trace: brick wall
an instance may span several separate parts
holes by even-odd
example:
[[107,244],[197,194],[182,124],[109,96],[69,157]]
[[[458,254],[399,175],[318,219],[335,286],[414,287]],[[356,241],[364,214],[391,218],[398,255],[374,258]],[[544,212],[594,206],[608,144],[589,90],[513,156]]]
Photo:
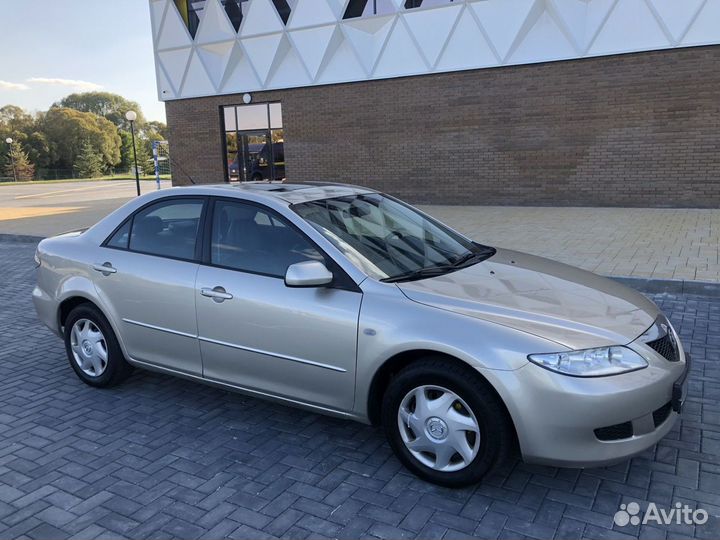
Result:
[[[254,102],[282,100],[286,142],[287,177],[291,181],[314,180],[350,182],[375,187],[416,203],[477,204],[720,207],[720,45],[387,80],[254,93]],[[224,181],[219,107],[242,102],[240,95],[173,101],[166,103],[175,183],[187,184],[187,172],[199,182]]]

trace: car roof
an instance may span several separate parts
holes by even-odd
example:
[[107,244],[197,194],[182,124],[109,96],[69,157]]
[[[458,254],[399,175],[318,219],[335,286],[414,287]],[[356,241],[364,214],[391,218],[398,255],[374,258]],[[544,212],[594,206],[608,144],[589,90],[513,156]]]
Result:
[[260,182],[209,184],[197,185],[185,188],[189,191],[201,190],[205,193],[221,196],[236,196],[243,193],[247,193],[282,201],[290,205],[318,200],[348,196],[363,194],[376,193],[376,191],[365,187],[339,183],[312,182],[294,183],[264,181]]

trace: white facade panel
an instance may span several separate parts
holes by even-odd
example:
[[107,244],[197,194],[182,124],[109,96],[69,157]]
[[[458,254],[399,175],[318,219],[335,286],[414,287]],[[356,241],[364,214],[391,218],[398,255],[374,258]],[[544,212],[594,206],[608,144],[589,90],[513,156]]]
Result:
[[720,43],[720,0],[423,0],[418,8],[403,0],[377,0],[378,15],[372,15],[371,0],[357,17],[344,19],[350,0],[287,0],[289,13],[281,14],[272,0],[234,0],[243,14],[237,32],[224,7],[229,0],[196,0],[198,22],[194,40],[173,0],[149,0],[158,77],[158,95],[164,100],[377,79],[453,71]]

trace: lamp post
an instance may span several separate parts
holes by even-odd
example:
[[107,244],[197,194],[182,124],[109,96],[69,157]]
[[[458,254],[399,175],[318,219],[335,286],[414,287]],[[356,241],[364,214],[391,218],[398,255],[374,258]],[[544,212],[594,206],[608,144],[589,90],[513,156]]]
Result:
[[13,139],[9,137],[5,140],[9,147],[9,153],[11,160],[13,175],[14,182],[17,182],[17,173],[14,160],[14,154],[12,145],[13,141]]
[[139,196],[141,195],[140,184],[139,172],[137,160],[136,148],[134,128],[134,123],[137,118],[137,113],[131,110],[126,113],[125,117],[130,123],[132,140],[135,169],[136,182],[137,194]]

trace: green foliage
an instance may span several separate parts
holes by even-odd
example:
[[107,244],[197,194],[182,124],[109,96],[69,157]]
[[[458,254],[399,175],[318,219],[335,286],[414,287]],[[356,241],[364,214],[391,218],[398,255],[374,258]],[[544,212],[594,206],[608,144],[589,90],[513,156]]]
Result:
[[102,160],[103,167],[112,167],[120,162],[120,150],[121,140],[116,128],[111,122],[93,113],[79,111],[67,108],[52,107],[47,113],[41,122],[47,141],[52,162],[67,168],[72,167],[85,141],[89,141]]
[[119,129],[130,130],[129,122],[125,118],[125,114],[130,110],[136,111],[137,115],[136,125],[141,127],[147,122],[138,103],[127,99],[119,95],[107,92],[87,92],[72,94],[64,98],[53,106],[53,108],[70,108],[81,112],[92,113],[102,117],[113,123]]
[[35,122],[34,118],[20,107],[12,105],[6,105],[0,109],[0,128],[4,130],[8,134],[5,138],[14,134],[26,133],[32,130]]
[[19,181],[28,181],[33,179],[35,174],[35,168],[28,156],[27,152],[24,151],[19,143],[13,142],[10,149],[13,159],[7,159],[4,169],[4,172],[7,177],[14,177]]
[[119,130],[118,133],[121,139],[121,159],[118,167],[122,170],[129,170],[133,165],[133,155],[131,134],[129,131]]
[[[152,142],[136,132],[136,141],[137,161],[139,169],[146,174],[151,174],[154,169],[152,154]],[[131,132],[121,131],[119,133],[122,140],[121,157],[119,168],[123,170],[134,170],[134,161]]]
[[24,144],[31,162],[38,168],[48,168],[51,164],[51,158],[47,139],[44,133],[40,131],[34,131],[27,136]]
[[167,126],[163,122],[155,121],[148,121],[142,126],[144,134],[151,140],[167,140]]
[[104,166],[103,159],[99,154],[96,149],[89,140],[83,141],[78,154],[75,159],[74,165],[74,169],[81,178],[94,178],[102,176]]
[[[102,168],[119,167],[127,171],[133,166],[130,126],[125,119],[125,113],[132,108],[138,115],[135,127],[139,166],[146,171],[152,172],[152,142],[158,140],[165,140],[167,128],[163,122],[146,121],[138,104],[115,94],[104,92],[91,92],[70,95],[53,105],[49,111],[33,114],[28,113],[18,106],[7,105],[0,108],[0,142],[11,136],[35,167],[41,169],[72,169],[85,143],[89,142],[102,160]],[[4,171],[5,156],[0,153],[0,171]]]

